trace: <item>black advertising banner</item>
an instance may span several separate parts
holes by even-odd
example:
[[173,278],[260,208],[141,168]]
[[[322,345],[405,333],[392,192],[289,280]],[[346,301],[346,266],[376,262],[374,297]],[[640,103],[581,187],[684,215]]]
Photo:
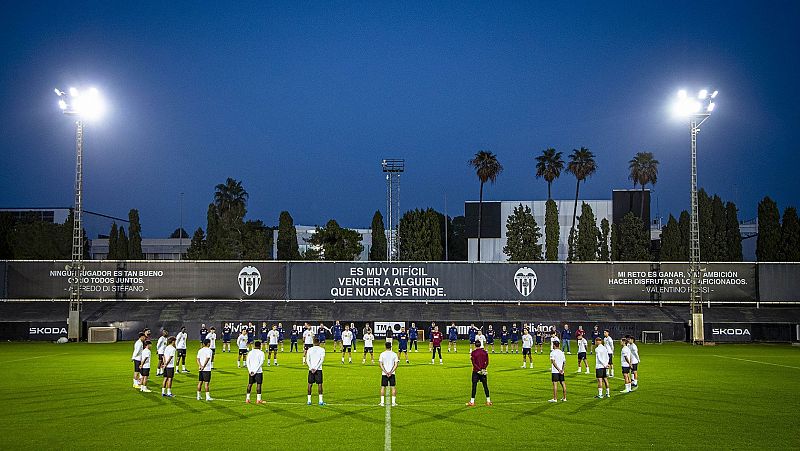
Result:
[[505,263],[497,264],[480,264],[474,265],[473,276],[473,299],[484,300],[515,300],[523,302],[530,301],[547,301],[562,302],[564,298],[564,265],[555,263],[525,263],[519,264]]
[[705,340],[713,342],[749,342],[753,341],[752,325],[748,323],[704,323]]
[[759,289],[759,299],[762,301],[779,302],[784,301],[800,301],[800,263],[758,263]]
[[[567,298],[571,301],[603,300],[608,301],[624,300],[639,301],[688,301],[691,275],[687,263],[567,263]],[[702,263],[699,275],[703,301],[732,301],[753,302],[757,300],[757,287],[755,263]]]
[[472,264],[468,263],[415,263],[409,262],[387,263],[363,263],[357,262],[309,263],[291,263],[289,267],[289,299],[294,300],[351,300],[448,301],[526,301],[561,300],[563,296],[563,270],[561,264],[499,263]]
[[126,300],[171,299],[181,300],[216,299],[285,300],[286,264],[278,262],[233,262],[143,261],[127,262],[105,261],[85,261],[83,271],[68,270],[68,261],[8,261],[7,266],[7,299],[68,299],[70,282],[76,277],[81,277],[82,299]]
[[395,263],[363,263],[357,262],[309,263],[292,263],[289,268],[289,294],[291,300],[430,300],[443,301],[472,300],[472,264],[422,263],[401,262]]
[[6,298],[6,289],[7,285],[6,281],[7,261],[0,261],[0,298]]

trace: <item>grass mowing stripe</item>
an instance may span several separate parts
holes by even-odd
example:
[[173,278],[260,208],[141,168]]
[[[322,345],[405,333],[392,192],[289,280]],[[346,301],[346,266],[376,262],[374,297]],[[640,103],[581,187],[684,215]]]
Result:
[[759,364],[775,366],[792,369],[796,369],[800,370],[800,367],[785,365],[768,362],[739,358],[727,356],[717,355],[713,355],[719,358],[735,360]]
[[3,363],[5,364],[38,359],[55,357],[60,356],[67,355],[70,353],[62,353],[58,354],[55,354],[38,356],[18,359],[4,361]]
[[385,415],[384,440],[384,451],[391,451],[391,402],[386,402]]

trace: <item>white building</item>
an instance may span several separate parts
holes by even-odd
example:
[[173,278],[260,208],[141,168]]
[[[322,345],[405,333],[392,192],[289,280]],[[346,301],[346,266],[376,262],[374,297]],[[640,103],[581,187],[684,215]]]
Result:
[[[508,256],[502,252],[507,243],[507,218],[513,214],[514,209],[520,205],[529,207],[542,234],[540,242],[544,254],[545,210],[546,200],[536,201],[484,201],[481,230],[481,261],[508,261]],[[568,260],[568,238],[572,223],[574,200],[554,200],[558,208],[559,232],[559,251],[558,260]],[[467,201],[465,205],[466,225],[466,233],[468,240],[468,260],[477,261],[477,221],[478,201]],[[602,219],[607,219],[610,225],[613,221],[613,202],[609,200],[579,200],[578,205],[577,216],[580,217],[582,203],[587,203],[592,209],[599,228]]]
[[[143,259],[148,260],[178,260],[184,258],[191,243],[191,238],[155,238],[142,238],[142,247]],[[105,260],[108,254],[109,242],[108,238],[90,239],[90,248],[89,252],[91,260]]]

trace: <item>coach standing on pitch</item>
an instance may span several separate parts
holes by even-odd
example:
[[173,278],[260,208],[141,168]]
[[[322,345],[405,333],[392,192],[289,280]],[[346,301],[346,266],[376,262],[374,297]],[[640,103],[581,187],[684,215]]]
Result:
[[313,346],[308,350],[306,359],[309,370],[308,375],[308,393],[307,405],[311,405],[312,389],[314,384],[316,383],[318,387],[318,405],[322,406],[326,405],[323,401],[323,380],[322,367],[325,357],[325,349],[320,346],[320,341],[318,337],[313,338]]
[[471,407],[475,405],[475,399],[478,381],[482,383],[486,397],[486,405],[491,406],[492,404],[489,393],[487,377],[487,371],[489,360],[488,352],[483,347],[483,343],[480,341],[475,341],[475,348],[471,353],[471,359],[473,367],[472,378],[472,386],[471,399],[466,405]]

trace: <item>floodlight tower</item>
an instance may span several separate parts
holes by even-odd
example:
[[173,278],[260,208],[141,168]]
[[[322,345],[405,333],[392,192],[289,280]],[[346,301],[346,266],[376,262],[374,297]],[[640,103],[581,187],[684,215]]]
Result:
[[686,90],[679,90],[674,107],[674,112],[676,116],[689,119],[691,148],[691,202],[690,225],[690,306],[692,317],[692,342],[701,345],[704,341],[704,331],[701,287],[699,282],[700,276],[700,253],[697,184],[697,135],[700,131],[700,127],[710,116],[715,107],[714,101],[718,94],[716,90],[710,93],[707,89],[701,89],[698,93],[696,98],[689,97]]
[[67,267],[72,273],[70,279],[70,300],[68,322],[68,340],[80,341],[81,329],[80,319],[81,303],[81,272],[83,268],[83,254],[84,248],[82,222],[83,163],[83,123],[85,119],[93,119],[98,117],[104,112],[104,104],[97,88],[90,88],[83,96],[78,89],[71,87],[67,93],[56,88],[55,93],[59,98],[58,104],[64,115],[76,116],[76,153],[75,202],[73,212],[73,225],[71,262]]
[[400,177],[404,170],[404,159],[384,159],[382,162],[382,170],[385,174],[386,180],[387,224],[387,261],[398,260],[400,252],[400,236],[399,231],[400,209]]

